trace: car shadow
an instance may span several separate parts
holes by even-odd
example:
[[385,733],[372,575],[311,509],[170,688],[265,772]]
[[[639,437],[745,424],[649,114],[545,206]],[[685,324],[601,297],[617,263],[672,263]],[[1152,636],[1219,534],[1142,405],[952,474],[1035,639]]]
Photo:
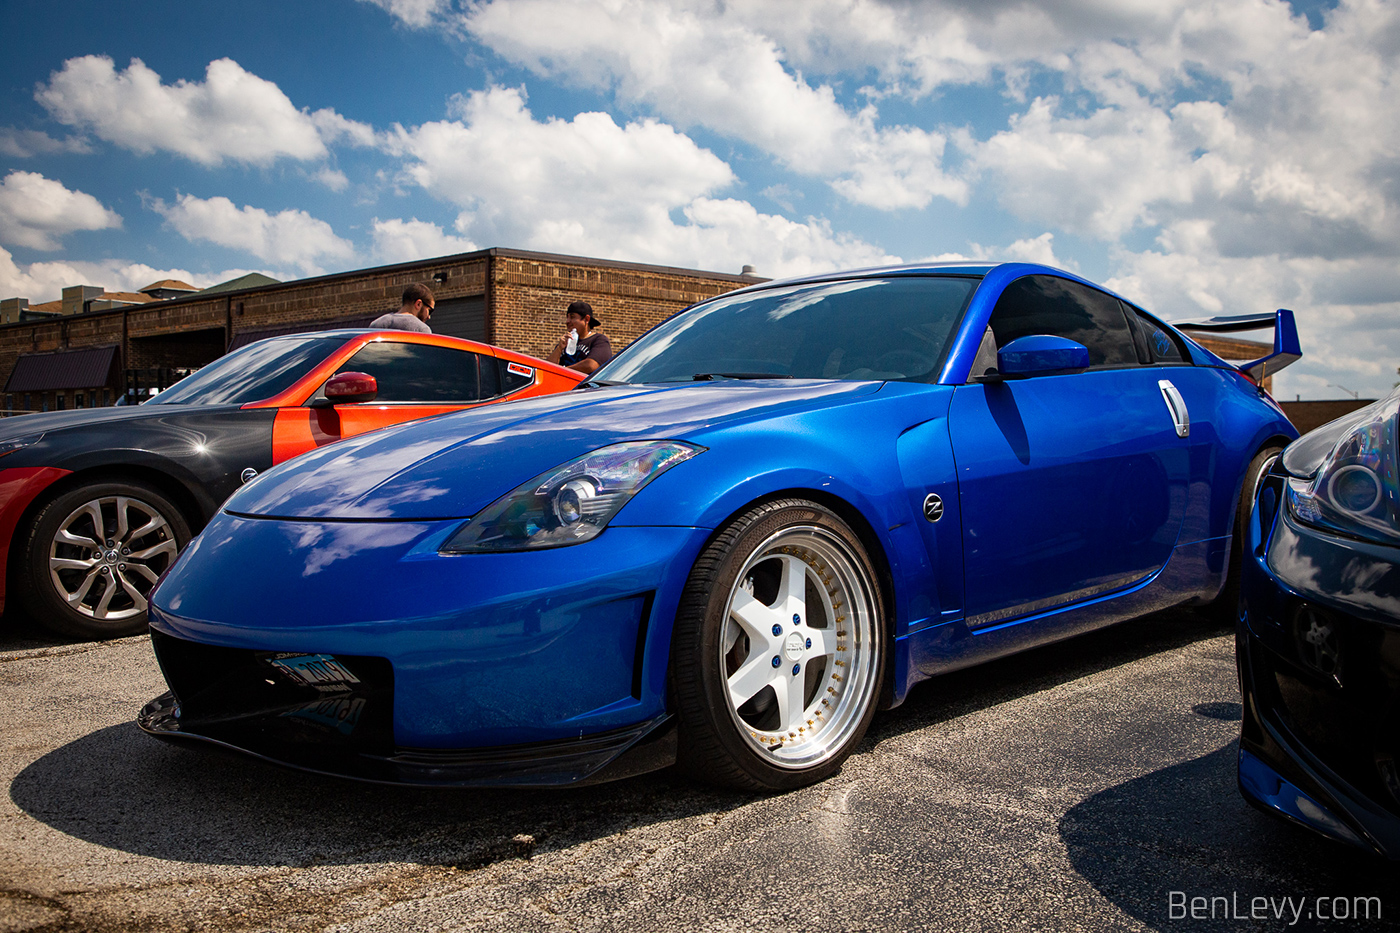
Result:
[[42,626],[27,613],[17,606],[9,606],[0,617],[0,652],[19,651],[56,647],[82,643],[80,639],[73,638],[55,633]]
[[[1239,923],[1263,929],[1398,928],[1400,866],[1323,838],[1253,809],[1241,796],[1236,785],[1237,740],[1216,751],[1105,789],[1068,810],[1058,828],[1074,868],[1119,908],[1151,928],[1161,930],[1199,927],[1238,928]],[[1194,712],[1221,719],[1224,707],[1236,704],[1201,704]],[[1365,923],[1357,897],[1382,900],[1369,906],[1371,921]],[[1192,898],[1204,898],[1194,919],[1188,916]],[[1265,898],[1260,915],[1249,916],[1260,905],[1254,898]],[[1317,915],[1319,896],[1324,899],[1324,918]]]
[[[669,770],[600,786],[557,790],[473,790],[389,788],[286,770],[248,758],[158,742],[130,723],[99,729],[43,756],[19,773],[10,786],[11,800],[30,816],[66,834],[115,850],[181,862],[259,866],[360,863],[380,858],[465,868],[605,837],[636,826],[737,809],[755,797],[693,785]],[[1190,612],[1165,613],[939,679],[915,691],[905,705],[877,716],[865,750],[882,740],[1170,648],[1222,633]]]
[[388,860],[468,868],[603,837],[638,825],[733,809],[754,798],[687,785],[668,771],[604,785],[558,790],[481,790],[387,787],[292,771],[241,756],[157,741],[130,722],[97,730],[40,758],[17,775],[9,788],[12,801],[32,817],[64,833],[98,845],[138,855],[192,863],[250,866],[298,866]]

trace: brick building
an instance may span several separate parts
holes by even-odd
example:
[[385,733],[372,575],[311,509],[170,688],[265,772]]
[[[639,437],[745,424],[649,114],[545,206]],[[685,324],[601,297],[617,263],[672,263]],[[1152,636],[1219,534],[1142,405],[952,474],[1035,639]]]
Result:
[[335,327],[362,327],[385,311],[398,309],[403,288],[411,282],[426,282],[436,293],[433,331],[477,340],[536,355],[547,354],[562,328],[563,312],[570,301],[584,299],[594,307],[615,349],[621,349],[651,326],[690,304],[763,279],[750,275],[736,275],[498,248],[289,282],[226,288],[105,310],[0,325],[0,374],[6,374],[4,406],[7,413],[111,404],[128,390],[139,395],[151,387],[161,388],[230,350],[266,336]]

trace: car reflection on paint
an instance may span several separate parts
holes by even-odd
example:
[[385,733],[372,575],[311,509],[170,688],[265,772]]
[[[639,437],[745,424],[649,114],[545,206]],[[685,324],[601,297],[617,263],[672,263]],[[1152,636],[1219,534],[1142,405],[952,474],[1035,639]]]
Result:
[[[1291,311],[1263,316],[1275,330],[1274,353],[1237,368],[1149,314],[1076,276],[1033,264],[955,264],[868,270],[758,285],[701,303],[653,329],[572,392],[397,428],[310,454],[257,479],[232,497],[152,597],[152,641],[171,690],[141,712],[140,726],[161,739],[220,745],[300,768],[379,781],[455,785],[561,785],[615,778],[678,762],[693,777],[750,790],[795,788],[832,774],[859,743],[878,707],[898,704],[918,680],[1173,605],[1235,604],[1240,492],[1295,431],[1255,381],[1299,355]],[[364,702],[348,735],[304,713],[329,699]],[[285,670],[310,658],[349,673],[333,682],[302,683]],[[1255,317],[1207,324],[1223,330],[1258,324]],[[236,566],[242,585],[224,585]]]
[[82,638],[106,638],[137,633],[146,627],[148,593],[179,552],[235,489],[276,464],[329,443],[402,422],[572,388],[583,375],[530,357],[453,337],[385,330],[336,330],[266,338],[229,353],[142,404],[25,415],[0,421],[0,567],[0,608],[4,608],[8,579],[35,620],[58,632]]
[[1275,460],[1258,487],[1245,558],[1238,645],[1244,712],[1239,765],[1239,785],[1247,799],[1264,809],[1329,837],[1393,858],[1400,858],[1400,487],[1397,483],[1397,433],[1400,391],[1307,434]]

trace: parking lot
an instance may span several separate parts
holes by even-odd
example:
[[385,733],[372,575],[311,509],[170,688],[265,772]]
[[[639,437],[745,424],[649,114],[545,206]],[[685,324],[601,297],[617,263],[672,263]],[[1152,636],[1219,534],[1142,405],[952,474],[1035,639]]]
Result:
[[299,774],[252,761],[164,745],[140,733],[132,721],[141,704],[165,688],[144,637],[87,645],[57,643],[22,623],[0,630],[0,771],[8,791],[0,805],[0,930],[657,930],[1362,929],[1389,927],[1400,913],[1400,871],[1274,821],[1250,809],[1236,792],[1234,768],[1239,711],[1231,633],[1177,610],[922,685],[901,708],[880,714],[863,746],[834,779],[798,792],[764,798],[696,787],[667,772],[597,787],[555,792],[460,792],[385,788]]

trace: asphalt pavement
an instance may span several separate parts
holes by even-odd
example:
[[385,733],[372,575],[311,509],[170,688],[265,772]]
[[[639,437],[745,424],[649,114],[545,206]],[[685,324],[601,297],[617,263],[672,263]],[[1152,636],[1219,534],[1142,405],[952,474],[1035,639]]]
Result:
[[0,628],[0,776],[10,792],[0,802],[0,931],[61,930],[527,931],[1166,930],[1344,930],[1400,927],[1400,868],[1311,836],[1250,809],[1234,786],[1239,710],[1231,634],[1189,612],[1177,610],[923,684],[901,708],[879,714],[869,737],[837,776],[817,786],[773,797],[738,794],[692,785],[670,771],[596,787],[550,792],[417,790],[380,787],[301,774],[258,762],[159,743],[132,723],[142,704],[165,689],[146,638],[85,645],[57,642],[24,623]]

